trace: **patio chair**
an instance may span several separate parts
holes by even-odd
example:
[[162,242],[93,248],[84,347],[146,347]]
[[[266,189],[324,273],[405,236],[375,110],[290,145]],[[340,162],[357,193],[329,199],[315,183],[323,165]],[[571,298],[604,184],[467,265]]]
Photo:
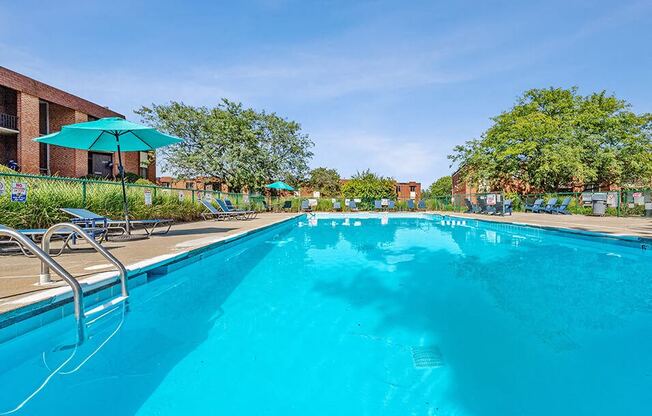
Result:
[[478,209],[477,213],[484,214],[488,214],[489,212],[487,204],[485,199],[480,198],[479,197],[477,207],[478,205]]
[[286,212],[292,210],[292,202],[291,200],[287,200],[286,201],[285,200],[281,209]]
[[311,208],[308,200],[302,200],[301,205],[301,210],[305,212],[312,212],[312,208]]
[[[63,243],[59,250],[53,253],[52,250],[49,254],[53,257],[61,255],[67,248],[73,250],[69,243],[75,244],[78,237],[78,233],[75,230],[63,228],[56,231],[52,235],[52,239],[63,240]],[[84,228],[84,232],[99,243],[101,244],[105,239],[107,232],[107,228],[88,227],[90,228]],[[20,229],[15,231],[17,231],[33,240],[36,244],[39,242],[47,231],[47,229]],[[4,245],[16,245],[24,255],[28,257],[33,257],[35,256],[18,241],[12,238],[9,238],[4,240],[0,240],[0,247]],[[0,228],[5,227],[0,224]]]
[[553,212],[553,208],[556,206],[558,198],[554,197],[556,198],[551,198],[543,209],[546,213],[551,213]]
[[396,202],[393,200],[389,200],[388,203],[388,210],[396,210]]
[[408,210],[413,211],[415,210],[415,205],[414,200],[410,199],[407,202],[407,206]]
[[224,199],[224,202],[231,212],[238,213],[238,212],[245,213],[252,213],[252,219],[257,217],[258,212],[254,210],[247,210],[239,209],[233,205],[231,201],[228,199]]
[[499,215],[504,216],[508,214],[511,216],[512,214],[512,200],[507,199],[502,202],[498,203],[495,207],[494,215]]
[[558,207],[552,209],[552,213],[557,214],[567,215],[571,215],[571,212],[568,211],[568,207],[572,199],[571,197],[566,197]]
[[533,204],[530,205],[528,204],[525,205],[525,212],[530,211],[534,213],[538,212],[542,209],[542,205],[544,201],[544,199],[540,198],[535,200]]
[[480,213],[481,210],[480,209],[477,205],[472,204],[472,202],[467,198],[465,198],[465,201],[464,201],[467,208],[467,211],[464,213]]
[[[120,235],[126,232],[126,220],[114,220],[97,214],[89,210],[77,208],[60,208],[60,210],[73,217],[72,222],[86,227],[97,228],[99,223],[99,228],[107,228],[108,233],[117,231]],[[129,223],[134,229],[139,228],[143,229],[148,236],[159,234],[167,234],[174,223],[174,219],[151,219],[131,220],[130,218]],[[157,228],[168,226],[162,231],[156,232]]]
[[231,218],[234,218],[235,214],[221,211],[212,205],[212,203],[203,199],[199,201],[201,202],[205,209],[206,210],[200,214],[204,220],[212,219],[219,220],[223,220]]
[[358,208],[356,203],[355,200],[350,200],[349,203],[349,209],[352,211],[358,211]]
[[341,203],[339,201],[335,201],[334,203],[333,201],[333,210],[336,211],[340,211],[342,210]]
[[420,200],[417,206],[418,208],[418,210],[425,211],[426,209],[426,201],[422,199],[423,200]]
[[223,212],[227,213],[233,216],[234,218],[239,219],[247,220],[255,218],[257,214],[255,211],[239,210],[235,211],[230,209],[223,200],[215,198],[215,201]]
[[374,200],[374,209],[377,210],[382,210],[382,201],[380,200]]

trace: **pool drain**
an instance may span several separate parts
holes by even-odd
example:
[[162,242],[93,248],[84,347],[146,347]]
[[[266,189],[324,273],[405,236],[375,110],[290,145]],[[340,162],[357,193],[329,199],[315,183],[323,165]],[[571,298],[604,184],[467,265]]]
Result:
[[418,369],[425,368],[436,368],[440,367],[444,365],[443,361],[443,357],[438,347],[434,346],[412,346],[412,355],[414,367]]

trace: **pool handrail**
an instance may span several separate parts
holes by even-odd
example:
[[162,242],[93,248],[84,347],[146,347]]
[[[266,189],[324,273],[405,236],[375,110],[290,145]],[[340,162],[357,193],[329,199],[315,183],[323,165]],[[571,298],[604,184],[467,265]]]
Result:
[[[54,270],[72,289],[74,309],[74,313],[77,325],[77,329],[78,343],[84,339],[84,311],[83,300],[84,296],[83,291],[79,282],[48,254],[50,252],[42,249],[32,240],[15,229],[4,226],[0,226],[0,235],[9,236],[22,244],[37,257],[42,261],[42,268],[46,265]],[[74,224],[65,224],[69,226]]]
[[[118,269],[121,288],[121,293],[124,298],[128,297],[127,276],[127,271],[124,265],[115,257],[99,244],[90,236],[85,232],[83,228],[76,224],[68,223],[59,223],[50,227],[43,236],[42,241],[42,251],[49,254],[51,236],[58,230],[64,228],[68,228],[76,231],[79,236],[85,240],[100,254],[108,261],[114,265]],[[41,267],[40,282],[41,284],[50,282],[49,264],[43,260]]]

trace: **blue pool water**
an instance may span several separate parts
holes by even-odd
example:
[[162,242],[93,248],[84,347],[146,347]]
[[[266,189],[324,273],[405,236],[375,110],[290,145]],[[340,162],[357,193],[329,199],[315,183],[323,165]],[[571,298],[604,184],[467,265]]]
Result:
[[290,222],[200,257],[197,261],[132,290],[129,312],[119,309],[89,328],[90,339],[79,348],[67,347],[75,337],[71,318],[51,324],[0,345],[0,412],[7,412],[24,403],[15,414],[118,415],[547,415],[652,415],[652,251],[644,251],[639,243],[618,243],[514,226],[507,227],[472,221],[443,221],[438,217],[336,218]]

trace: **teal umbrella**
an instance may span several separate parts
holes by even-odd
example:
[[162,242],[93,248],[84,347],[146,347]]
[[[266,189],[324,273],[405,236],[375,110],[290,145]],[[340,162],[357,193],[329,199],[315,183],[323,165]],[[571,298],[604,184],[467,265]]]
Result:
[[61,131],[34,139],[37,142],[71,148],[93,151],[118,152],[119,170],[122,186],[123,201],[127,234],[130,234],[130,229],[128,207],[126,192],[124,171],[121,151],[149,151],[182,141],[182,139],[162,133],[153,128],[128,121],[121,118],[114,117],[79,123],[63,126]]
[[294,191],[295,189],[291,186],[286,183],[281,181],[278,181],[271,184],[266,185],[267,188],[274,189],[283,190]]

